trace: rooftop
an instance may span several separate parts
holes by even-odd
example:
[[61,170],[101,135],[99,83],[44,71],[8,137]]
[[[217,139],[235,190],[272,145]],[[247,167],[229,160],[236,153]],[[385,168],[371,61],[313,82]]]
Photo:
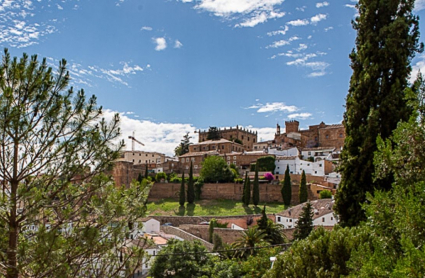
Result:
[[[334,200],[330,199],[318,199],[320,200],[315,200],[310,202],[315,213],[313,215],[313,219],[315,219],[327,214],[332,213],[333,211]],[[303,203],[296,206],[290,208],[280,213],[275,214],[277,215],[295,219],[298,219],[301,213],[303,208],[306,203]]]

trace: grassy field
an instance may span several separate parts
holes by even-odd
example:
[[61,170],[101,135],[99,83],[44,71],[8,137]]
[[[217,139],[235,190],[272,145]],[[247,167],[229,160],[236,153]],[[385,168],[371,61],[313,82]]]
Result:
[[[244,207],[242,201],[222,200],[203,200],[195,202],[195,204],[191,205],[186,204],[185,207],[180,207],[178,201],[167,199],[147,203],[147,215],[158,216],[162,215],[183,216],[223,216],[242,215],[257,214],[261,213],[264,203],[262,203],[257,207],[251,205],[248,207]],[[268,214],[281,212],[286,208],[282,203],[270,203],[266,205],[266,211]]]

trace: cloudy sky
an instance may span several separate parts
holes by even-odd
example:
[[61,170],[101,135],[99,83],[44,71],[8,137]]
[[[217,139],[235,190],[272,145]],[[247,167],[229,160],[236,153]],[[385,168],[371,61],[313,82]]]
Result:
[[[0,46],[9,48],[12,55],[20,57],[24,52],[46,58],[53,67],[63,58],[67,60],[72,79],[72,85],[98,97],[98,103],[105,108],[105,118],[111,118],[114,113],[121,113],[123,138],[135,132],[136,137],[147,145],[141,150],[162,152],[171,155],[185,133],[190,132],[196,142],[197,137],[194,131],[212,126],[227,127],[239,125],[259,132],[259,139],[266,140],[273,138],[276,122],[283,126],[285,121],[297,119],[302,129],[322,121],[329,124],[341,123],[351,70],[348,55],[354,46],[355,34],[351,27],[351,21],[356,15],[355,0],[297,1],[285,0],[0,0]],[[425,66],[425,56],[418,55],[413,61],[414,71]],[[425,7],[424,0],[416,2],[416,13],[422,17]],[[425,28],[425,23],[421,22],[421,31]]]

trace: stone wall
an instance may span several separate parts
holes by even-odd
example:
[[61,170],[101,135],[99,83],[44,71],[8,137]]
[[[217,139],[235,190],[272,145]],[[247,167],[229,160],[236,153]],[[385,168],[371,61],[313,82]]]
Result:
[[186,241],[192,241],[199,240],[210,252],[213,248],[213,244],[210,243],[199,237],[198,237],[191,233],[189,233],[179,228],[168,226],[161,226],[161,231],[167,234],[169,234],[177,236],[181,238]]
[[[227,228],[214,228],[214,233],[218,234],[222,239],[224,243],[229,244],[233,243],[234,242],[239,238],[240,238],[243,231],[241,230],[235,230]],[[179,228],[187,232],[203,239],[207,241],[209,240],[209,225],[181,225]]]

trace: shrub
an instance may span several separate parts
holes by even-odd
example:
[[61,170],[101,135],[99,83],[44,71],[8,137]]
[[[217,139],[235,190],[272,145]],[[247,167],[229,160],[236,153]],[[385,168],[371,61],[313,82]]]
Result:
[[159,173],[157,173],[155,177],[155,179],[158,183],[159,182],[163,179],[165,180],[167,179],[167,175],[165,173],[161,172]]
[[267,172],[267,173],[264,174],[264,178],[270,182],[270,181],[274,180],[274,177],[272,173]]
[[332,198],[332,192],[328,190],[323,190],[321,191],[320,192],[320,199],[328,199]]
[[241,178],[235,178],[234,181],[234,183],[241,184],[243,183],[243,179]]

